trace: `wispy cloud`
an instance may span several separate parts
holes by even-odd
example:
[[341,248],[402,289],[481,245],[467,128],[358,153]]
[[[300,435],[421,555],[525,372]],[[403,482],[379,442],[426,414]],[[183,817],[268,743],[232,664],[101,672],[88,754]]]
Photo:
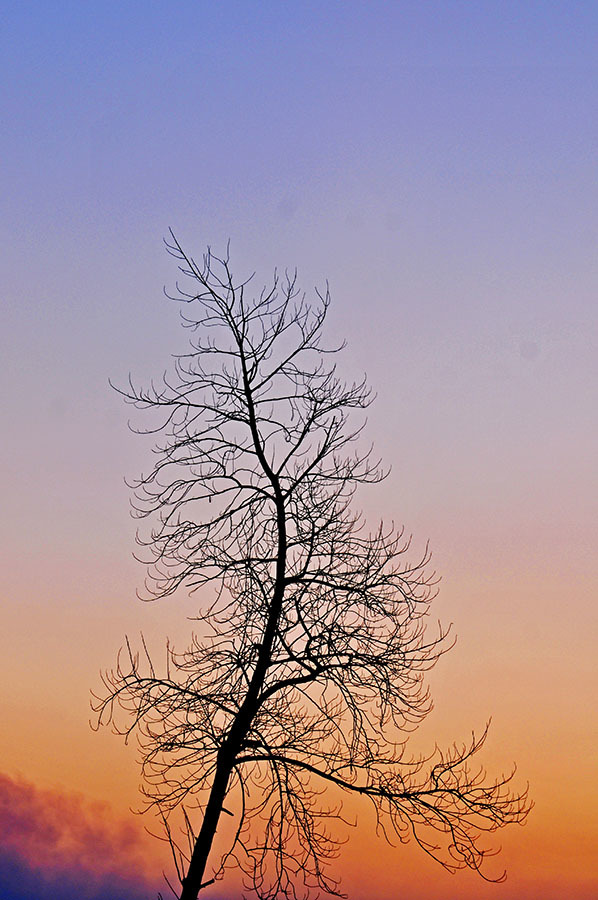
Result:
[[109,809],[101,804],[92,804],[75,795],[40,789],[30,783],[0,774],[0,900],[91,900],[154,900],[162,886],[159,873],[153,883],[148,873],[147,852],[138,823],[124,824],[111,818]]

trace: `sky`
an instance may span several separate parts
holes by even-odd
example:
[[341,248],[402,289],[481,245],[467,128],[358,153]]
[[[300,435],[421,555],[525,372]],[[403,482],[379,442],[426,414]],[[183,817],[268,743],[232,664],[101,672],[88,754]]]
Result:
[[[418,740],[425,746],[465,740],[493,717],[485,758],[491,771],[517,765],[521,785],[528,781],[535,806],[526,826],[505,831],[495,871],[509,870],[505,885],[488,885],[468,873],[450,876],[411,847],[391,849],[374,840],[366,813],[339,864],[351,900],[557,900],[591,900],[598,892],[595,850],[598,837],[596,693],[598,313],[597,294],[598,7],[591,0],[494,2],[222,2],[51,4],[5,1],[1,15],[2,302],[0,308],[2,627],[0,631],[0,900],[155,897],[164,887],[165,850],[129,810],[140,805],[135,751],[107,732],[89,729],[89,696],[128,632],[161,647],[166,635],[183,640],[197,600],[182,596],[149,606],[134,597],[145,573],[132,558],[134,535],[124,480],[144,470],[151,446],[127,430],[128,412],[107,382],[158,377],[187,340],[163,291],[177,276],[161,242],[171,227],[189,252],[223,251],[229,238],[234,272],[267,282],[274,268],[296,268],[307,292],[329,281],[332,298],[327,334],[348,340],[341,367],[350,378],[366,374],[378,397],[369,414],[368,435],[393,472],[362,499],[367,516],[404,523],[419,548],[429,539],[443,584],[430,616],[454,627],[459,641],[429,677],[436,705]],[[206,900],[231,900],[225,884],[205,892]]]

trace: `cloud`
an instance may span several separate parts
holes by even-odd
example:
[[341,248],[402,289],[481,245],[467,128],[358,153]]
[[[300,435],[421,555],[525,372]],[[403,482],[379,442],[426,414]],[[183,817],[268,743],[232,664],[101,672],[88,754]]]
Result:
[[109,809],[105,805],[88,803],[80,797],[38,788],[30,783],[0,774],[0,900],[91,900],[154,900],[163,886],[161,875],[152,880],[148,873],[148,854],[139,823],[120,823],[111,818]]

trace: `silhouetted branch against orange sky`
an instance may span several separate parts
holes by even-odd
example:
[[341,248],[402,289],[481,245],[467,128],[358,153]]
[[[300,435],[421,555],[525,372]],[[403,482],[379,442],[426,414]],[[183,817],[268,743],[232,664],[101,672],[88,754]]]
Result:
[[[208,251],[200,264],[186,254],[172,233],[168,246],[188,285],[173,298],[185,303],[181,318],[191,333],[190,351],[175,358],[174,371],[146,390],[130,385],[121,392],[127,401],[153,415],[146,432],[161,436],[152,470],[136,482],[135,514],[153,523],[139,543],[147,555],[146,599],[161,599],[181,588],[204,591],[196,632],[182,653],[168,645],[165,669],[158,671],[144,643],[138,652],[127,642],[95,703],[99,724],[112,723],[117,733],[140,740],[145,797],[162,817],[181,885],[180,900],[190,900],[232,866],[244,871],[247,887],[261,900],[308,897],[312,891],[343,897],[326,864],[335,857],[343,837],[342,796],[359,795],[372,805],[380,834],[390,841],[413,839],[451,872],[466,866],[480,872],[488,854],[483,834],[525,820],[530,807],[526,793],[511,789],[512,774],[491,780],[472,762],[487,736],[420,758],[408,753],[408,736],[432,708],[423,675],[451,645],[444,630],[430,636],[424,627],[436,580],[428,571],[429,553],[413,561],[405,532],[381,524],[371,532],[351,506],[357,487],[379,482],[386,474],[361,442],[362,423],[352,424],[351,415],[367,408],[372,396],[364,380],[346,385],[335,372],[334,349],[323,345],[322,330],[331,297],[326,289],[311,307],[298,287],[296,274],[275,275],[270,285],[254,294],[250,280],[235,282],[227,253],[222,259]],[[212,844],[223,813],[235,821],[227,848]],[[173,813],[183,810],[186,842],[175,837]]]

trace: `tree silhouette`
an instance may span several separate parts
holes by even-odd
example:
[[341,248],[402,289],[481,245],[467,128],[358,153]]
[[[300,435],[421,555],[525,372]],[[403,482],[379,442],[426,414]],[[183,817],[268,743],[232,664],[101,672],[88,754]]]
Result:
[[[148,430],[163,436],[152,471],[136,483],[136,514],[153,520],[152,531],[139,542],[150,554],[146,597],[163,598],[183,586],[206,596],[190,646],[180,653],[168,645],[165,672],[158,673],[144,643],[139,654],[127,644],[114,669],[104,675],[105,693],[95,700],[99,723],[111,722],[119,734],[139,736],[145,796],[162,817],[181,883],[180,900],[193,900],[231,864],[243,870],[247,885],[260,900],[307,897],[312,890],[343,897],[326,864],[338,851],[334,822],[343,821],[342,795],[360,795],[372,804],[380,833],[404,842],[411,838],[449,870],[469,867],[479,872],[487,855],[482,834],[527,818],[527,792],[511,792],[511,774],[492,781],[470,763],[487,735],[425,758],[409,755],[406,738],[431,709],[423,675],[449,647],[446,631],[428,637],[424,625],[435,582],[427,572],[429,554],[410,562],[405,534],[382,526],[371,533],[351,505],[357,487],[378,482],[385,474],[360,443],[361,425],[351,425],[350,413],[368,407],[371,397],[365,382],[346,384],[336,375],[333,350],[324,347],[321,334],[330,299],[327,290],[311,308],[297,287],[296,276],[274,277],[271,286],[252,297],[249,282],[235,283],[228,260],[207,252],[201,265],[187,255],[173,235],[167,247],[190,285],[173,299],[184,301],[183,322],[192,332],[191,346],[159,386],[121,391],[130,403],[159,415]],[[222,814],[235,819],[227,847],[212,846]],[[183,809],[186,840],[174,836],[172,812]]]

